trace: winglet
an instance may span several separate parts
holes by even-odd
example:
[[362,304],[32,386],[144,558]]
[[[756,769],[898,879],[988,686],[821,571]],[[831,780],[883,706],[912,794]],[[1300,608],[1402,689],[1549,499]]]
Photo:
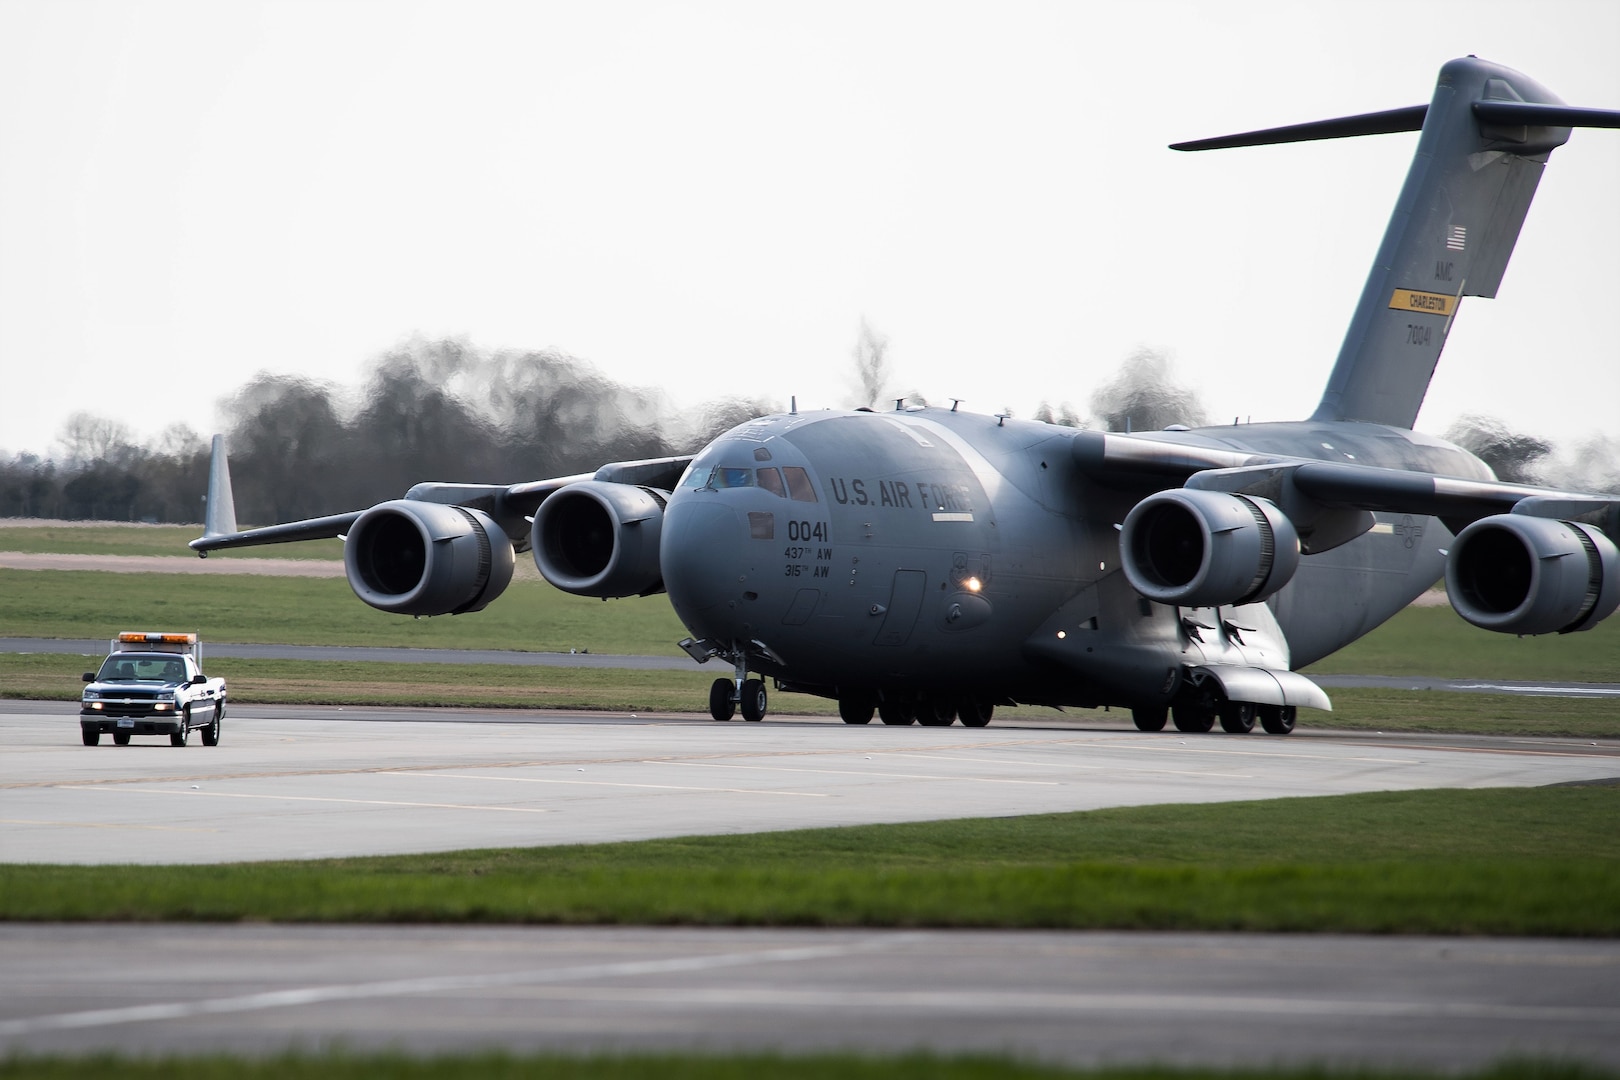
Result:
[[[212,439],[211,459],[204,528],[204,538],[236,533],[238,530],[225,439],[222,434],[215,434]],[[201,555],[206,558],[206,550]]]

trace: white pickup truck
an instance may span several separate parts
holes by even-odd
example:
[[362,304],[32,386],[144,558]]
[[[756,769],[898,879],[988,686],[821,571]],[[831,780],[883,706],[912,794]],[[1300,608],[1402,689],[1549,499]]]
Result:
[[97,673],[84,673],[85,688],[81,698],[80,722],[83,744],[97,746],[103,733],[111,734],[116,745],[127,745],[133,735],[168,735],[172,746],[185,746],[192,728],[200,729],[204,745],[215,746],[219,741],[227,697],[225,680],[205,676],[201,669],[201,645],[195,633],[122,632],[110,644],[110,653]]

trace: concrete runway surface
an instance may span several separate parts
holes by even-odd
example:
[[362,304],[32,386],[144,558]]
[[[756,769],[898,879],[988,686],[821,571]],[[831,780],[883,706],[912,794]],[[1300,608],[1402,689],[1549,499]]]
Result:
[[[272,1052],[288,1048],[561,1049],[981,1050],[1072,1062],[1480,1064],[1514,1052],[1620,1064],[1620,942],[1244,935],[566,928],[0,924],[0,1051]],[[1620,741],[1302,734],[1286,738],[1139,732],[1024,721],[977,730],[856,727],[818,718],[723,724],[685,717],[481,711],[251,707],[230,710],[219,748],[139,738],[131,747],[79,746],[76,710],[62,703],[0,702],[0,860],[11,862],[204,862],[541,844],[1391,789],[1536,785],[1620,778]]]
[[291,1046],[443,1052],[485,1049],[589,1051],[709,1050],[1006,1052],[1020,1057],[1083,1064],[1159,1061],[1186,1064],[1331,1063],[1468,1067],[1523,1053],[1620,1066],[1620,942],[1257,935],[847,931],[611,928],[0,925],[0,1048],[41,1052],[274,1052]]
[[487,846],[558,844],[840,825],[1435,787],[1522,786],[1620,777],[1620,741],[1312,734],[1287,736],[1158,733],[1019,720],[979,729],[844,725],[835,719],[773,718],[760,725],[671,716],[379,708],[231,707],[219,746],[172,748],[165,737],[137,737],[130,746],[80,746],[76,709],[68,703],[1,702],[0,862],[191,863],[417,852]]

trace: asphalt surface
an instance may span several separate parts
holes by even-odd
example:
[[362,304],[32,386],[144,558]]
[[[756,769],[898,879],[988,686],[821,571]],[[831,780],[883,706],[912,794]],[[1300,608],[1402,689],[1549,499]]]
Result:
[[489,1049],[573,1051],[706,1050],[998,1052],[1077,1064],[1156,1062],[1231,1065],[1317,1063],[1462,1068],[1517,1053],[1620,1066],[1620,942],[1255,935],[941,932],[606,928],[0,925],[0,1048],[41,1052],[276,1052],[289,1046],[441,1052]]
[[[694,670],[696,663],[686,656],[631,656],[584,653],[525,652],[510,650],[473,650],[209,643],[204,644],[206,657],[318,661],[359,661],[416,664],[498,664],[519,666],[632,669],[641,670]],[[1620,684],[1567,682],[1552,680],[1523,681],[1476,679],[1445,679],[1423,676],[1310,675],[1313,681],[1326,688],[1371,687],[1394,689],[1610,699],[1620,702]],[[0,638],[0,653],[33,653],[105,657],[108,644],[102,639]]]
[[[1461,1068],[1517,1052],[1620,1065],[1620,942],[1239,935],[571,928],[0,924],[0,1051],[276,1052],[293,1046],[454,1050],[974,1050],[1077,1063],[1121,1062],[1406,1064]],[[1159,734],[1022,721],[977,730],[861,727],[811,717],[722,724],[682,717],[481,711],[256,707],[231,710],[218,748],[147,738],[127,747],[78,745],[76,710],[62,703],[0,702],[0,861],[189,863],[555,843],[1374,790],[1613,782],[1620,774],[1620,741],[1415,736]]]
[[219,746],[172,748],[165,736],[137,736],[130,746],[80,746],[77,710],[71,703],[0,702],[6,745],[0,761],[0,857],[9,862],[192,863],[433,851],[485,846],[601,842],[684,835],[1050,812],[1157,803],[1185,803],[1437,787],[1521,786],[1620,777],[1620,741],[1412,736],[1139,733],[1124,720],[1109,727],[1011,719],[983,729],[847,726],[835,719],[775,717],[759,724],[670,716],[486,710],[231,706]]

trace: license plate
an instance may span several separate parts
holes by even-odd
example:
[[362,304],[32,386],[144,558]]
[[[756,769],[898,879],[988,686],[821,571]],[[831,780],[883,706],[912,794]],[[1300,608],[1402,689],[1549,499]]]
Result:
[[120,728],[131,728],[135,727],[133,718],[119,718],[117,725]]

